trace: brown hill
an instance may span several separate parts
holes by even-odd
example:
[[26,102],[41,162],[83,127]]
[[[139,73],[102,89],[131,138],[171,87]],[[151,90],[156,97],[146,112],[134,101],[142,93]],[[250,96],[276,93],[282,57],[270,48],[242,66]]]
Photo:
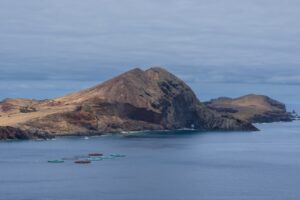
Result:
[[205,103],[209,108],[223,114],[227,114],[231,115],[236,118],[254,123],[272,122],[283,121],[292,121],[293,117],[291,113],[287,112],[284,104],[268,97],[267,96],[250,94],[250,95],[243,96],[238,98],[228,98],[224,97],[216,99],[210,101]]
[[257,130],[254,126],[247,122],[232,117],[223,116],[207,108],[204,104],[200,103],[193,91],[182,81],[162,68],[152,68],[145,71],[138,69],[134,69],[119,76],[94,87],[51,100],[45,100],[41,101],[21,99],[14,100],[12,99],[0,102],[0,126],[10,126],[17,127],[22,130],[37,131],[49,133],[54,135],[81,134],[97,134],[111,132],[133,131],[146,130],[168,130],[186,128],[193,128],[203,130]]

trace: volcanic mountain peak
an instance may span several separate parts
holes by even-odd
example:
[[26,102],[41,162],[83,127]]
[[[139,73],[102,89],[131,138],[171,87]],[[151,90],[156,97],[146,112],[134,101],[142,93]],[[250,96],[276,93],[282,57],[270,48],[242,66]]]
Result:
[[178,78],[163,68],[159,67],[153,67],[148,69],[144,72],[148,78],[153,80],[156,81],[170,80],[174,80],[181,81]]
[[[55,99],[57,101],[64,102],[68,104],[75,103],[80,103],[95,98],[113,102],[119,102],[135,104],[138,106],[148,106],[147,101],[153,101],[157,100],[162,94],[162,87],[168,87],[165,89],[171,89],[168,84],[175,86],[180,86],[187,90],[191,89],[182,81],[175,76],[164,69],[159,67],[154,67],[144,71],[138,68],[133,69],[103,83],[90,88]],[[161,86],[160,84],[165,85]]]

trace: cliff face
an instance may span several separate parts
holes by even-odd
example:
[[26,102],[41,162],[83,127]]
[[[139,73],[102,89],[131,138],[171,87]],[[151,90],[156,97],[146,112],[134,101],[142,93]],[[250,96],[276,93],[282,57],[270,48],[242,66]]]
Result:
[[220,113],[230,115],[236,118],[253,123],[261,123],[283,121],[293,121],[293,115],[285,110],[287,109],[284,104],[268,97],[267,96],[251,94],[237,98],[228,98],[224,97],[222,98],[214,99],[208,102],[205,102],[206,106],[215,111]]
[[[20,103],[22,106],[13,106],[8,111],[2,111],[2,125],[6,125],[5,121],[11,125],[19,128],[23,130],[32,130],[50,133],[54,135],[79,134],[95,134],[111,132],[133,131],[146,130],[165,130],[187,128],[193,128],[203,130],[243,130],[248,131],[257,130],[254,126],[247,122],[235,118],[231,116],[224,116],[207,108],[204,104],[200,103],[193,91],[182,81],[162,68],[152,68],[145,71],[138,69],[134,69],[119,76],[94,87],[52,100],[36,101],[32,101]],[[8,102],[1,102],[0,107],[3,110],[3,105]]]

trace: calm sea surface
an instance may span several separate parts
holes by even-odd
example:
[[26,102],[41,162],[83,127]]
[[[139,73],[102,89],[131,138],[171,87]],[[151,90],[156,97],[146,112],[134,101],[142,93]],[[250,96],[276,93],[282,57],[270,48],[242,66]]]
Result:
[[[300,199],[300,120],[290,123],[259,124],[260,132],[202,133],[170,133],[166,136],[156,134],[152,136],[147,135],[127,137],[105,136],[86,139],[82,137],[58,138],[56,140],[42,141],[0,142],[0,200],[7,200],[99,200],[204,200],[208,199],[241,200],[283,200]],[[78,165],[70,161],[60,164],[49,164],[47,160],[86,154],[90,152],[117,153],[125,154],[126,158],[121,158],[94,162],[88,165]]]

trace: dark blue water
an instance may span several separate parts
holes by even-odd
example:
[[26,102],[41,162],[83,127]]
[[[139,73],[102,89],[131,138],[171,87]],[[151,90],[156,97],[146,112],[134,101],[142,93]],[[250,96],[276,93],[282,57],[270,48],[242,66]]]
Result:
[[[300,121],[290,123],[279,123],[258,125],[262,131],[249,133],[234,132],[230,133],[213,133],[171,134],[167,136],[121,137],[94,137],[87,140],[81,137],[65,138],[57,138],[56,140],[46,141],[0,142],[0,200],[56,200],[60,199],[69,200],[92,200],[96,199],[107,200],[204,200],[208,199],[237,200],[267,200],[300,199]],[[94,162],[89,165],[76,165],[71,161],[61,164],[49,164],[47,160],[99,151],[105,153],[124,153],[128,157]]]

